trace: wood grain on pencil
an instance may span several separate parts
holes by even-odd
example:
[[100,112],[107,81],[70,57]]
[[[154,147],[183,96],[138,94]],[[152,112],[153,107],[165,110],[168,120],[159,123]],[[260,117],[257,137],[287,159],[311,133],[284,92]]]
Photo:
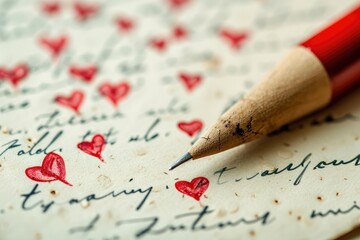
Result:
[[258,85],[241,100],[229,109],[193,146],[189,151],[193,159],[196,159],[220,152],[253,140],[270,132],[280,127],[285,124],[321,108],[329,103],[331,99],[331,87],[328,75],[323,66],[315,55],[310,51],[304,47],[299,46],[294,48]]

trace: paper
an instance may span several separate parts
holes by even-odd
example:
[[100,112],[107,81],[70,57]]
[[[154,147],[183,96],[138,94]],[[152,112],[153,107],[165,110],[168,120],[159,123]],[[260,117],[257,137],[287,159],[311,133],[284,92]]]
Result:
[[359,1],[314,1],[180,0],[104,1],[100,2],[1,0],[0,8],[0,231],[1,239],[184,239],[331,239],[341,235],[360,224],[359,180],[360,148],[360,91],[356,90],[334,105],[259,140],[221,154],[185,164],[169,173],[168,166],[184,153],[199,136],[222,113],[261,79],[288,49],[355,6]]

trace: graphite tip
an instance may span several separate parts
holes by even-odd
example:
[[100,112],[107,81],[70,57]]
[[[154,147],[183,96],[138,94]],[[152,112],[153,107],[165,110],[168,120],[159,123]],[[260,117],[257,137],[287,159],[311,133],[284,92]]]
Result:
[[172,164],[169,168],[169,170],[173,170],[175,168],[191,159],[192,159],[192,155],[188,152],[187,153],[182,156],[182,157]]

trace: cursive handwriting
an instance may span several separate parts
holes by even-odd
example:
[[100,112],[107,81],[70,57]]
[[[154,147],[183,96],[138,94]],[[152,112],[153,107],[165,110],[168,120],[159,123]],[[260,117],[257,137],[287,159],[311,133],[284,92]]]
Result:
[[[40,154],[48,154],[49,152],[62,151],[62,149],[60,148],[49,149],[60,139],[63,133],[62,129],[56,133],[52,138],[50,138],[50,141],[46,141],[49,139],[48,137],[50,134],[49,130],[46,132],[36,141],[34,143],[29,149],[25,150],[25,148],[24,144],[19,143],[19,139],[15,139],[8,142],[0,146],[0,149],[4,148],[0,154],[0,156],[4,155],[8,151],[13,149],[17,149],[22,147],[23,149],[19,150],[17,153],[18,156],[25,155],[31,155],[29,156]],[[45,147],[40,147],[42,145]]]
[[102,114],[85,117],[74,115],[64,120],[65,117],[61,116],[61,115],[60,111],[56,110],[55,111],[37,116],[35,119],[42,122],[36,127],[37,131],[39,131],[45,129],[50,129],[59,127],[78,125],[82,125],[93,122],[101,122],[114,119],[118,119],[123,117],[123,114],[119,112],[114,112],[111,114],[106,114],[102,113]]
[[129,142],[138,141],[143,141],[148,142],[153,140],[157,138],[157,136],[158,138],[160,133],[156,132],[155,129],[159,124],[160,123],[160,119],[158,117],[150,126],[146,131],[143,136],[138,135],[136,136],[131,137],[129,140]]
[[224,180],[223,179],[228,172],[233,170],[237,168],[235,167],[224,167],[221,169],[214,172],[214,175],[218,175],[217,182],[217,184],[221,185],[226,183],[230,181],[239,182],[242,180],[251,180],[257,177],[265,177],[274,175],[278,175],[285,172],[291,172],[299,169],[298,174],[293,184],[293,185],[297,185],[300,184],[306,170],[311,162],[309,159],[311,157],[311,153],[309,153],[299,164],[295,165],[293,164],[295,163],[290,163],[284,167],[282,168],[273,168],[275,169],[261,171],[246,177],[243,177]]
[[330,216],[345,215],[355,210],[360,210],[360,206],[358,205],[357,204],[355,200],[353,204],[353,205],[349,207],[344,209],[340,208],[334,209],[330,209],[323,212],[319,211],[313,210],[310,215],[310,218],[319,218],[317,217],[324,218]]
[[[166,233],[173,233],[181,231],[190,231],[194,232],[205,231],[209,231],[217,229],[221,230],[227,228],[236,227],[241,224],[246,225],[250,225],[259,223],[261,225],[266,225],[270,223],[276,219],[270,217],[270,212],[268,211],[264,213],[259,216],[251,217],[252,218],[239,217],[231,220],[227,220],[216,222],[209,223],[209,216],[215,211],[209,209],[209,206],[205,206],[201,211],[185,213],[174,216],[173,221],[174,219],[175,223],[166,224],[165,225],[160,223],[161,221],[160,217],[156,216],[150,217],[121,220],[115,223],[118,226],[129,224],[139,224],[141,225],[140,229],[136,231],[135,236],[136,238],[140,238],[149,235],[158,235]],[[180,220],[185,219],[187,223],[177,223],[175,222]]]
[[141,195],[142,197],[136,206],[136,210],[140,210],[146,201],[149,197],[154,187],[150,186],[144,189],[142,188],[132,189],[114,190],[104,194],[97,194],[93,193],[82,197],[75,198],[71,198],[64,202],[57,202],[53,200],[48,201],[40,200],[36,201],[35,199],[39,197],[42,191],[38,190],[39,184],[35,184],[33,188],[27,193],[19,195],[24,198],[21,204],[21,208],[27,211],[32,210],[38,208],[44,213],[48,212],[51,209],[56,205],[73,205],[78,204],[82,202],[100,201],[109,198],[116,198],[121,196],[124,197],[131,195]]

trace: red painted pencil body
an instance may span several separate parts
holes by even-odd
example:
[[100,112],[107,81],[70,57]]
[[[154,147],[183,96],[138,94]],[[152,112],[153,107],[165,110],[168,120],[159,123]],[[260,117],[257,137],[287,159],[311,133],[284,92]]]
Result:
[[332,89],[332,100],[336,99],[339,96],[356,85],[360,82],[360,4],[352,11],[326,28],[307,40],[301,43],[300,45],[306,47],[316,55],[323,65],[330,77]]

